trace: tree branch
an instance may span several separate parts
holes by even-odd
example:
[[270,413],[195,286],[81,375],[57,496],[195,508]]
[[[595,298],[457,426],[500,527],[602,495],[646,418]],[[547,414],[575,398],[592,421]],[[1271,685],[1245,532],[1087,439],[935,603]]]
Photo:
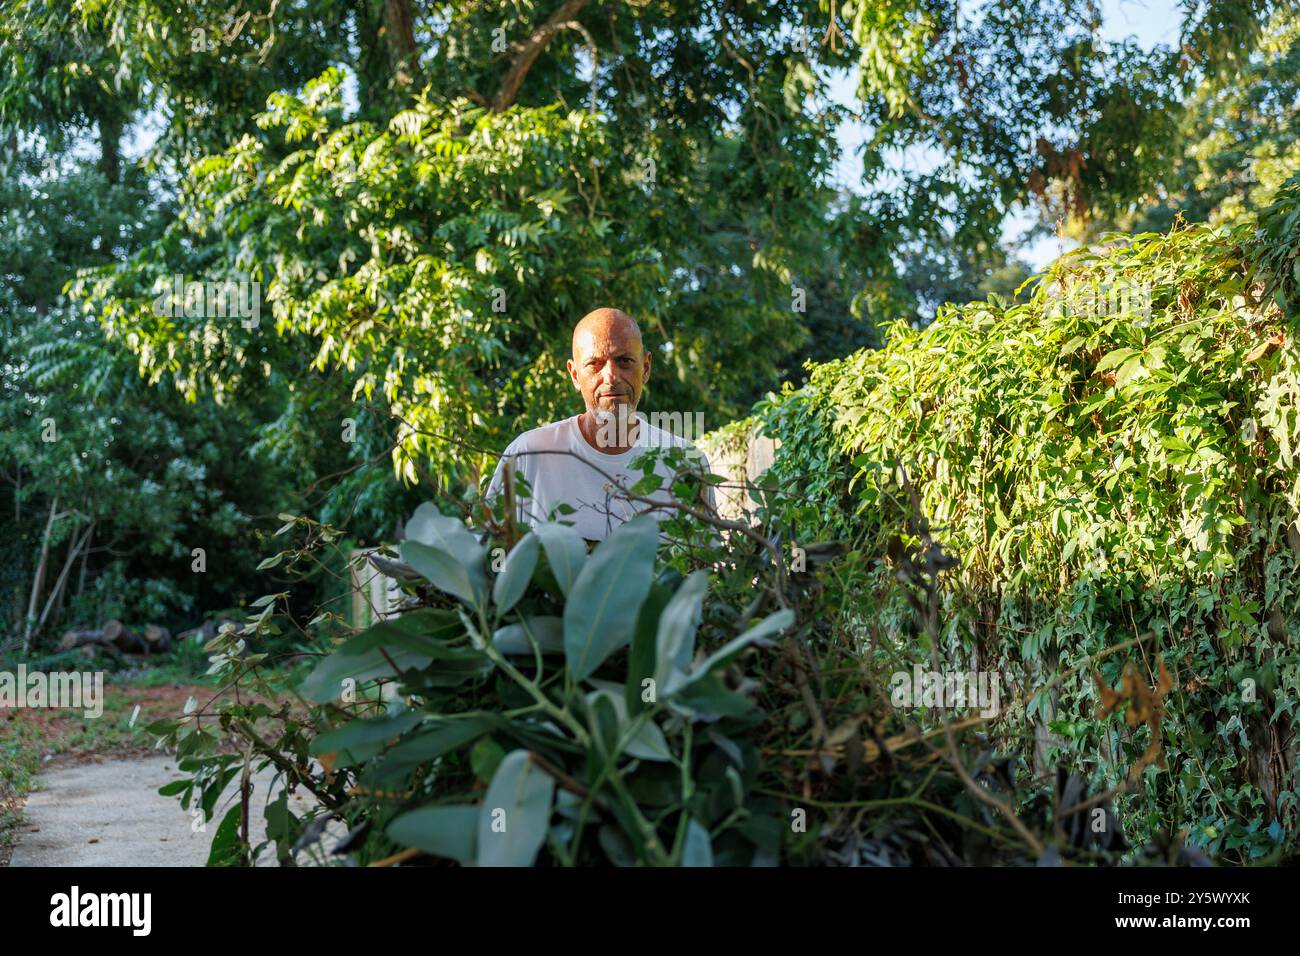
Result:
[[491,103],[492,112],[502,112],[512,104],[526,76],[541,53],[549,43],[586,5],[589,0],[567,0],[519,46],[517,54]]

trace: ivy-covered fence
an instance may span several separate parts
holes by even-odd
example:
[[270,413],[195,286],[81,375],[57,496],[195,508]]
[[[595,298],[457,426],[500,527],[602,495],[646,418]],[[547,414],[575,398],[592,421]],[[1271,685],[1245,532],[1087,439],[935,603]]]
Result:
[[[1300,181],[1293,180],[1257,219],[1230,229],[1180,225],[1167,234],[1126,237],[1061,258],[1014,304],[997,298],[943,310],[928,328],[891,327],[885,347],[815,367],[808,385],[758,404],[756,422],[781,444],[771,473],[806,500],[801,515],[807,535],[849,535],[865,553],[885,555],[904,529],[902,475],[914,486],[935,534],[962,562],[944,586],[944,653],[950,666],[997,670],[1015,688],[1051,684],[1003,717],[1018,728],[1026,753],[1037,745],[1037,770],[1057,761],[1105,786],[1132,785],[1121,801],[1121,822],[1138,839],[1165,827],[1212,852],[1254,860],[1296,845],[1300,608],[1300,393]],[[886,586],[895,566],[881,560],[858,592],[856,611],[865,648],[905,658],[931,653],[906,637],[910,613],[902,596]],[[1146,710],[1105,707],[1114,686],[1140,690],[1151,701]],[[1069,671],[1078,661],[1129,640],[1133,646],[1102,661],[1096,678]]]

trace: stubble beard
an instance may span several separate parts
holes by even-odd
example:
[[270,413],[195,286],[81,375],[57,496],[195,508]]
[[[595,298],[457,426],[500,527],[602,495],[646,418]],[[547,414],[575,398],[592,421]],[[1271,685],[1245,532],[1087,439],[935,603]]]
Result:
[[589,409],[596,426],[596,445],[602,448],[626,448],[632,446],[639,433],[639,423],[635,416],[636,406],[625,401],[598,400],[597,405]]

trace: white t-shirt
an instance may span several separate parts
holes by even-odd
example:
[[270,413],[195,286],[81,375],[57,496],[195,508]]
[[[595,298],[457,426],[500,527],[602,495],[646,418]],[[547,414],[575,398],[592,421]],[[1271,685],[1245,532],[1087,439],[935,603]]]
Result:
[[[646,503],[625,500],[610,485],[611,477],[628,490],[642,477],[641,469],[631,470],[629,464],[649,449],[673,446],[691,448],[704,472],[709,472],[708,460],[689,441],[650,424],[638,413],[637,438],[632,448],[622,454],[607,454],[592,447],[581,434],[576,416],[530,430],[512,440],[499,461],[485,497],[491,499],[503,493],[504,470],[509,462],[531,484],[532,498],[517,498],[517,519],[533,527],[547,521],[558,504],[566,503],[576,510],[572,514],[554,513],[554,520],[571,524],[580,536],[589,540],[603,540],[617,527],[635,515],[652,507]],[[662,488],[644,496],[653,500],[672,501],[671,470],[660,460],[655,469],[666,478]],[[672,514],[668,509],[652,509],[652,516],[662,520]],[[710,503],[714,500],[711,486],[708,490]]]

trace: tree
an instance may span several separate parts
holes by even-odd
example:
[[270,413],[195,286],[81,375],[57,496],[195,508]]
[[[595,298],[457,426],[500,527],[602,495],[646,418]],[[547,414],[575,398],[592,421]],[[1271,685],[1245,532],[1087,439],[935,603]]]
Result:
[[1256,51],[1229,76],[1206,76],[1189,95],[1182,112],[1178,147],[1169,151],[1162,171],[1149,193],[1108,221],[1099,220],[1098,229],[1109,227],[1136,232],[1165,231],[1179,214],[1188,221],[1233,222],[1271,205],[1284,181],[1300,167],[1300,9],[1279,9],[1268,23]]

